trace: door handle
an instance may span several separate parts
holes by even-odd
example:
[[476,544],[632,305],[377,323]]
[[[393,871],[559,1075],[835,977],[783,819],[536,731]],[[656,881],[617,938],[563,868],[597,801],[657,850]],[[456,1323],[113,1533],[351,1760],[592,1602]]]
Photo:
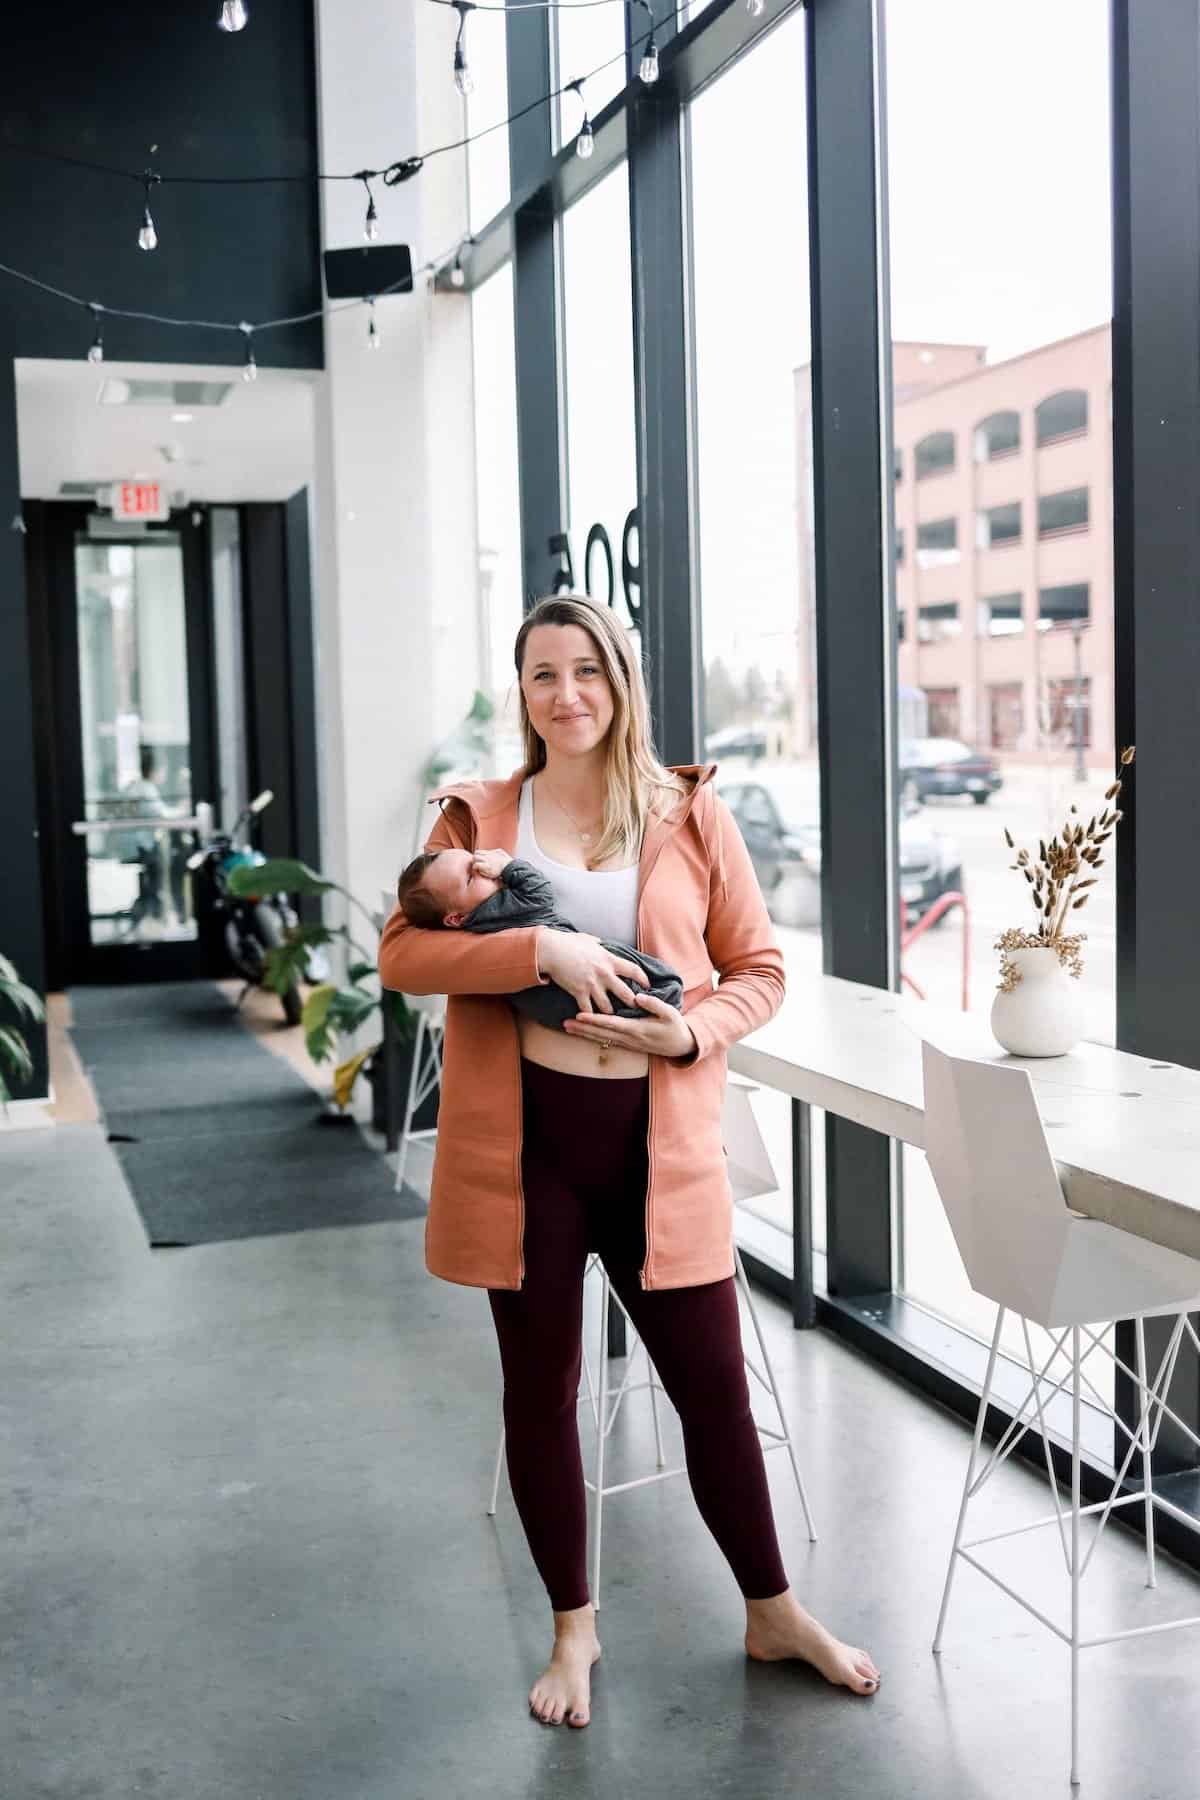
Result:
[[90,832],[111,829],[128,830],[147,827],[170,832],[197,832],[206,837],[212,834],[213,813],[210,803],[198,802],[194,815],[185,817],[162,817],[155,815],[139,815],[72,821],[71,829],[74,834],[82,836]]

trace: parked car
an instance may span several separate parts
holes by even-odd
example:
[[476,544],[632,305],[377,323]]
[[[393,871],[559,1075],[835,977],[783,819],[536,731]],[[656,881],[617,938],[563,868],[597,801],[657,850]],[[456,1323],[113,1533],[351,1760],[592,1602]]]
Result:
[[993,758],[985,752],[974,750],[962,742],[947,738],[930,737],[901,742],[899,755],[901,794],[905,800],[919,804],[934,796],[969,795],[976,804],[983,805],[1002,784],[1002,776]]
[[[821,833],[813,814],[816,808],[815,781],[794,768],[774,766],[718,783],[719,791],[728,804],[745,841],[772,918],[781,923],[800,926],[820,922]],[[901,895],[911,920],[923,915],[942,894],[962,890],[963,875],[960,849],[952,837],[932,828],[926,817],[906,810],[901,817],[899,836]]]

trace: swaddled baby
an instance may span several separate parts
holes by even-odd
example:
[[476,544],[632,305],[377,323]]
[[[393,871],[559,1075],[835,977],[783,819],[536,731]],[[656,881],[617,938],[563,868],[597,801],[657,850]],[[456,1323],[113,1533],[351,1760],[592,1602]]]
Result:
[[[418,855],[401,873],[396,894],[399,904],[410,924],[426,928],[471,930],[485,933],[541,925],[568,932],[578,929],[558,911],[553,885],[539,870],[501,850],[469,851],[450,849]],[[565,1020],[577,1018],[581,1008],[573,995],[553,982],[522,990],[507,997],[514,1007],[543,1025],[560,1028]],[[645,983],[628,983],[679,1009],[682,1001],[682,983],[678,974],[665,963],[626,944],[602,939],[605,949],[640,966],[646,976]],[[609,993],[614,1016],[646,1019],[646,1012]]]

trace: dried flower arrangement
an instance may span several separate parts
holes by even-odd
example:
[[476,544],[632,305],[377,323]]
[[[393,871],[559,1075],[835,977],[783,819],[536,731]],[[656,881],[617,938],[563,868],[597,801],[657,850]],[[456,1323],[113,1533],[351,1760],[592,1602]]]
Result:
[[[1010,927],[996,941],[994,947],[1001,952],[999,991],[1010,994],[1022,978],[1009,953],[1018,949],[1052,948],[1069,975],[1077,979],[1082,971],[1081,948],[1087,934],[1066,931],[1068,916],[1085,905],[1097,880],[1094,871],[1104,864],[1101,850],[1123,815],[1116,805],[1124,783],[1120,775],[1105,792],[1105,808],[1084,827],[1073,804],[1061,832],[1048,842],[1040,840],[1036,860],[1024,848],[1018,850],[1007,828],[1003,833],[1009,849],[1016,850],[1016,860],[1010,867],[1020,870],[1033,890],[1031,897],[1039,918],[1036,931]],[[1120,767],[1125,770],[1135,761],[1135,745],[1121,750]]]

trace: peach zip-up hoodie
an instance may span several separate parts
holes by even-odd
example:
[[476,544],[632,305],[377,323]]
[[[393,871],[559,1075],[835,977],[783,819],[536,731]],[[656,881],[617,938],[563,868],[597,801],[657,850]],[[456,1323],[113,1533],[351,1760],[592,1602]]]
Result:
[[[639,1278],[646,1290],[706,1284],[732,1275],[732,1202],[721,1135],[727,1047],[774,1016],[784,995],[783,961],[744,843],[726,804],[710,785],[716,764],[675,768],[689,790],[669,820],[652,819],[646,828],[639,864],[637,946],[676,967],[684,982],[683,1008],[696,1040],[696,1051],[680,1060],[649,1056],[649,1178],[645,1200],[647,1253]],[[378,963],[383,987],[415,995],[448,995],[438,1131],[426,1236],[426,1267],[438,1277],[468,1285],[517,1290],[524,1280],[520,1050],[515,1015],[503,996],[539,983],[535,926],[485,936],[411,926],[397,907],[384,927]],[[425,848],[515,849],[523,769],[509,778],[451,785],[431,797],[443,807]]]

